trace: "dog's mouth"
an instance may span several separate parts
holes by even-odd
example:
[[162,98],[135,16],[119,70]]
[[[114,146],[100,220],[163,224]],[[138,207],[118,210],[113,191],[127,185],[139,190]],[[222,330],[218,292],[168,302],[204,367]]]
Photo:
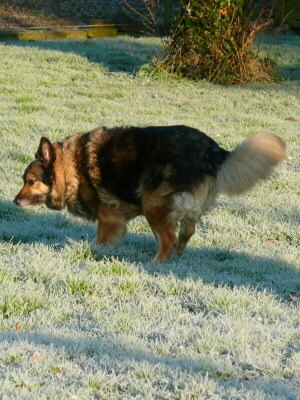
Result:
[[22,208],[24,208],[38,205],[43,204],[46,202],[46,195],[38,195],[31,198],[23,198],[16,196],[14,200],[13,201],[14,204]]

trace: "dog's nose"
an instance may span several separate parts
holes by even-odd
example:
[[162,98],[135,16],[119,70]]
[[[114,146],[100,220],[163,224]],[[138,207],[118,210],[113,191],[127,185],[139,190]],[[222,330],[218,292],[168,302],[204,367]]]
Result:
[[20,199],[16,197],[15,198],[13,201],[13,203],[17,205],[18,207],[20,204]]

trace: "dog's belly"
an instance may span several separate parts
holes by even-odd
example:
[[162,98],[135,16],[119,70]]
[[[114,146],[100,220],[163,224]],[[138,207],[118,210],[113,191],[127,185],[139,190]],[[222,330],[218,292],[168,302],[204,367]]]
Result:
[[111,206],[112,207],[117,209],[120,214],[124,216],[126,220],[129,220],[136,217],[137,216],[142,214],[142,207],[139,205],[134,204],[127,202],[124,201],[103,187],[99,187],[97,190],[98,197],[100,202]]
[[[110,205],[112,207],[117,209],[121,215],[123,215],[126,220],[129,220],[134,218],[137,216],[142,214],[142,208],[122,201],[118,201],[115,197],[112,202],[107,200],[109,199],[105,199],[102,203]],[[80,201],[75,201],[67,205],[68,211],[72,214],[76,216],[84,218],[90,220],[96,220],[98,216],[98,209],[92,210],[85,204]]]

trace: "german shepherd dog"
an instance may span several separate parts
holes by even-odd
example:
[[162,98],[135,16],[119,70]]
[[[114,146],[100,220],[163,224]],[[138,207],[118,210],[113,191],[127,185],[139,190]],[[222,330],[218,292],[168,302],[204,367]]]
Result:
[[[61,210],[66,206],[71,213],[98,222],[97,243],[103,245],[119,242],[126,233],[126,225],[129,220],[139,215],[145,216],[159,244],[159,249],[153,261],[157,263],[167,262],[173,251],[182,253],[195,230],[195,224],[200,218],[214,203],[218,192],[234,195],[247,191],[258,181],[269,177],[273,169],[285,156],[285,146],[279,137],[270,133],[262,133],[247,139],[231,152],[222,148],[212,139],[198,130],[185,126],[163,126],[161,127],[120,127],[109,129],[102,127],[85,134],[80,133],[69,137],[58,143],[51,143],[49,139],[42,137],[36,154],[36,159],[27,167],[23,176],[24,186],[14,199],[15,204],[22,207],[44,204],[51,209]],[[175,233],[179,224],[179,235]]]

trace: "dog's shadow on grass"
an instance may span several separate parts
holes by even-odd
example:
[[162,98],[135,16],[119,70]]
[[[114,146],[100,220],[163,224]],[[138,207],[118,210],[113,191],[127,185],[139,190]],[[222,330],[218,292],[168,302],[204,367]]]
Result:
[[[95,324],[88,317],[81,319],[79,308],[73,320],[74,325],[68,327],[58,324],[49,328],[32,331],[10,331],[1,333],[1,341],[5,349],[12,353],[20,350],[30,358],[34,352],[43,356],[48,350],[59,356],[52,359],[61,357],[76,361],[86,357],[81,372],[80,365],[76,366],[79,375],[92,371],[96,365],[99,370],[120,371],[120,365],[124,364],[124,371],[131,371],[134,365],[138,368],[159,368],[164,375],[177,377],[179,371],[185,376],[206,376],[215,381],[222,393],[226,390],[252,388],[255,381],[255,388],[271,398],[273,391],[273,385],[284,393],[292,389],[280,378],[263,379],[259,375],[248,382],[248,378],[220,379],[222,364],[217,361],[214,354],[200,354],[196,356],[162,355],[135,344],[130,336],[105,333],[101,332],[101,324]],[[293,266],[279,260],[237,252],[222,248],[188,248],[182,256],[174,256],[168,264],[154,265],[150,262],[157,248],[157,242],[148,234],[128,234],[122,245],[116,248],[110,247],[101,249],[91,245],[91,254],[96,262],[111,257],[116,257],[127,262],[137,264],[141,270],[154,277],[156,274],[168,276],[172,274],[183,281],[187,279],[200,279],[209,284],[235,286],[245,285],[255,288],[265,289],[277,295],[280,302],[287,299],[289,291],[296,290],[300,283],[299,278]],[[35,243],[43,245],[55,245],[58,251],[69,244],[69,238],[80,241],[82,237],[90,242],[95,233],[95,226],[70,218],[63,213],[52,212],[44,209],[22,210],[6,200],[0,200],[0,241],[24,245]],[[238,367],[244,368],[242,356]],[[19,371],[27,367],[16,364]],[[126,373],[121,379],[127,379]],[[49,368],[52,366],[50,357]]]
[[96,225],[72,218],[65,213],[54,212],[44,209],[39,210],[33,209],[23,209],[16,207],[13,203],[3,199],[0,203],[0,240],[14,244],[25,244],[39,243],[50,246],[59,251],[64,247],[72,244],[72,240],[79,243],[84,241],[91,248],[91,255],[96,262],[105,259],[114,258],[134,264],[151,275],[168,275],[172,274],[182,280],[189,278],[194,279],[201,279],[205,282],[217,285],[239,286],[244,285],[272,292],[283,299],[287,299],[289,292],[300,290],[300,277],[295,266],[287,263],[279,258],[271,258],[232,250],[227,248],[209,247],[194,248],[189,245],[182,256],[174,255],[168,263],[157,265],[150,262],[157,250],[157,243],[152,235],[129,233],[119,247],[110,246],[102,248],[94,244],[94,239],[96,232]]

